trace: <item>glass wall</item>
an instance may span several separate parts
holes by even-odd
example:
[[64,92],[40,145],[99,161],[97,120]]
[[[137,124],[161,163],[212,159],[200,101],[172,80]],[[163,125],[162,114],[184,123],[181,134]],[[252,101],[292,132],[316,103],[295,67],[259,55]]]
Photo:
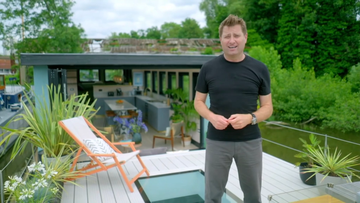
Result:
[[189,93],[190,87],[189,74],[187,73],[179,73],[179,87],[183,89],[184,93],[186,93],[187,96],[186,99],[189,100]]
[[153,71],[152,74],[152,92],[157,93],[159,89],[158,86],[158,82],[157,71]]
[[152,82],[151,83],[152,79],[151,76],[151,72],[149,71],[145,71],[145,86],[144,84],[145,89],[148,88],[152,89],[151,88]]
[[79,70],[79,81],[82,82],[95,82],[99,81],[99,70],[95,69],[87,69],[83,70]]
[[167,72],[159,72],[159,82],[160,88],[159,86],[160,92],[159,90],[160,95],[165,95],[165,93],[167,89],[166,73]]

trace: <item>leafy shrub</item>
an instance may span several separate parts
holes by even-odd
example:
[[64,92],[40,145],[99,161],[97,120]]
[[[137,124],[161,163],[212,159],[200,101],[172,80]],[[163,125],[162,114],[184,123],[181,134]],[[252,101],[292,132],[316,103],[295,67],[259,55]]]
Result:
[[351,87],[353,92],[360,92],[360,63],[356,65],[352,67],[351,67],[350,71],[347,77],[349,82],[350,84],[351,82],[352,87]]
[[213,49],[210,47],[205,48],[204,51],[200,54],[207,55],[213,55],[214,53]]
[[356,75],[360,73],[359,69],[360,65],[354,66],[348,78],[349,82],[337,76],[326,74],[320,77],[316,77],[313,69],[303,67],[299,59],[294,60],[292,69],[282,69],[282,65],[280,60],[280,56],[274,48],[253,47],[248,53],[253,57],[265,63],[269,69],[271,80],[271,87],[274,110],[273,115],[271,119],[276,119],[295,122],[304,122],[309,120],[323,127],[328,127],[338,129],[344,131],[360,131],[360,102],[360,93],[355,94],[351,92],[354,88],[360,77]]

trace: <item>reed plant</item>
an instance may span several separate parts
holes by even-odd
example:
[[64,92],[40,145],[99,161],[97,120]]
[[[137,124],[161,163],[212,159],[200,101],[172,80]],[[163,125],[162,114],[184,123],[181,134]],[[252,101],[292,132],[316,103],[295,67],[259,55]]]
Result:
[[[74,117],[83,116],[89,121],[97,112],[99,110],[94,108],[96,100],[91,103],[87,94],[77,95],[72,95],[68,98],[64,100],[60,85],[57,87],[50,85],[47,92],[49,96],[48,99],[44,96],[45,92],[43,90],[43,95],[35,95],[33,91],[32,92],[35,98],[33,99],[27,94],[25,94],[27,102],[21,100],[24,112],[14,117],[3,127],[2,126],[3,132],[0,136],[4,138],[0,143],[1,145],[6,142],[10,145],[10,141],[13,136],[18,136],[14,145],[11,157],[14,158],[18,151],[23,152],[27,144],[31,144],[35,147],[41,148],[45,156],[50,157],[56,157],[60,155],[67,155],[77,148],[77,146],[73,139],[59,126],[58,122],[62,120]],[[25,128],[14,129],[10,128],[11,123],[24,121],[28,124]]]

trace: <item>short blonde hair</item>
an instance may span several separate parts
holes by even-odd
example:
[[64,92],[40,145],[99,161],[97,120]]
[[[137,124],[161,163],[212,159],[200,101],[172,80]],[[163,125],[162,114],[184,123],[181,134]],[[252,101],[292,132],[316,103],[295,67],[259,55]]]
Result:
[[245,21],[243,19],[231,14],[224,20],[223,20],[219,27],[219,34],[220,38],[221,38],[224,26],[228,26],[229,27],[237,25],[240,25],[243,33],[245,35],[247,34],[247,30]]

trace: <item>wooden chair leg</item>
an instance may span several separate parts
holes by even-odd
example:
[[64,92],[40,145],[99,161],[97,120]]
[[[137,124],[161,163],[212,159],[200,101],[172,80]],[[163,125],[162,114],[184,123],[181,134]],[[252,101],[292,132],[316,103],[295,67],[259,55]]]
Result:
[[171,143],[172,147],[172,151],[174,151],[174,140],[172,138]]
[[152,148],[154,148],[155,142],[155,137],[153,137],[153,143]]
[[164,139],[166,145],[167,141],[165,138],[165,141]]

